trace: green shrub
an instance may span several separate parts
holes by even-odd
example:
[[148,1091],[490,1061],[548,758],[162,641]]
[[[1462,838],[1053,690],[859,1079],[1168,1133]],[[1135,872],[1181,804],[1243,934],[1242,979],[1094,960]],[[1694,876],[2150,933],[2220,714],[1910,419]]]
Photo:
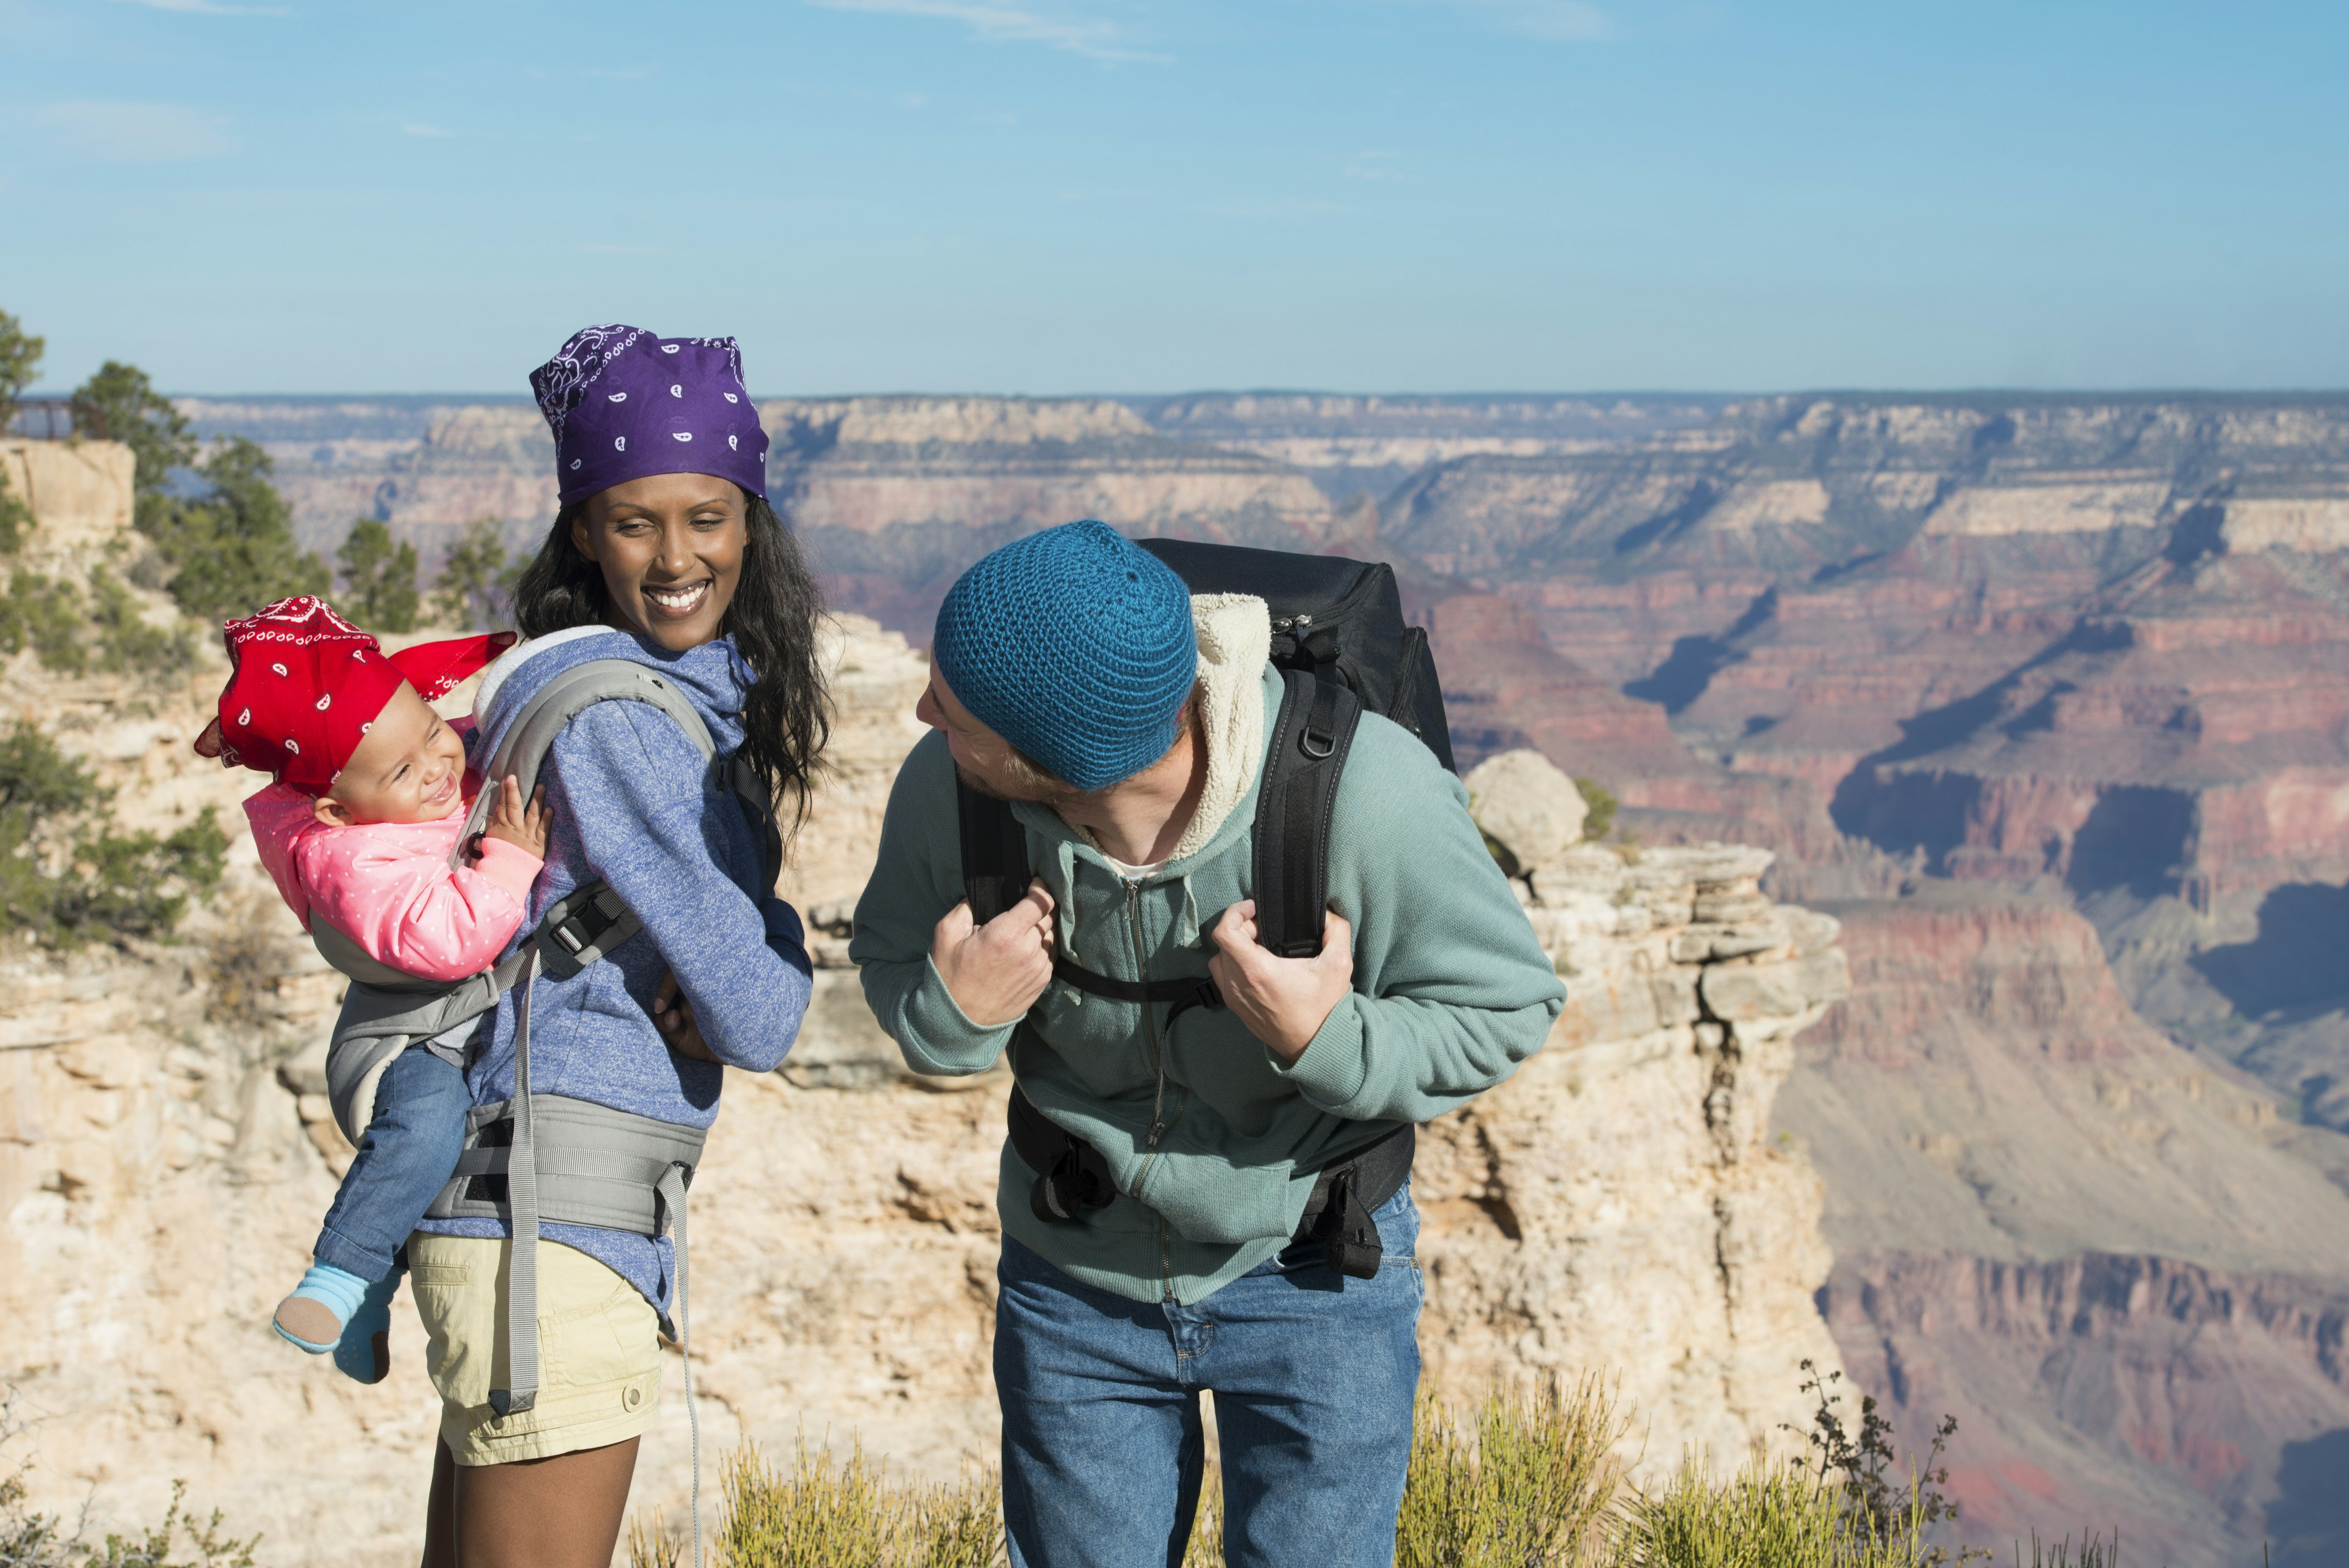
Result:
[[[1940,1458],[1958,1424],[1954,1416],[1945,1416],[1933,1433],[1922,1468],[1912,1469],[1907,1486],[1896,1484],[1900,1469],[1894,1443],[1894,1428],[1881,1414],[1873,1395],[1861,1397],[1859,1428],[1848,1429],[1840,1415],[1842,1372],[1822,1372],[1806,1357],[1800,1366],[1806,1377],[1800,1389],[1816,1400],[1811,1428],[1804,1434],[1819,1487],[1838,1492],[1850,1527],[1883,1542],[1944,1521],[1956,1523],[1961,1507],[1941,1490],[1949,1478]],[[1949,1553],[1935,1547],[1923,1559],[1931,1565],[1945,1562]]]
[[13,555],[32,533],[36,521],[27,504],[16,495],[5,472],[0,471],[0,556]]
[[43,668],[72,675],[86,673],[89,660],[82,635],[87,624],[81,613],[79,594],[69,582],[54,581],[37,573],[16,571],[10,573],[7,593],[0,601],[0,654],[12,655],[30,645]]
[[13,420],[20,394],[37,379],[39,365],[45,351],[45,338],[24,333],[19,317],[0,310],[0,430],[5,430]]
[[96,940],[166,939],[174,931],[191,899],[215,887],[223,872],[227,840],[210,808],[193,823],[168,836],[116,833],[106,817],[111,794],[32,724],[18,721],[0,736],[0,931],[26,931],[53,945],[73,947]]
[[102,566],[93,568],[89,579],[92,601],[88,618],[98,636],[98,667],[110,673],[173,674],[193,668],[197,655],[191,627],[184,623],[160,628],[148,622],[138,597]]
[[509,566],[502,538],[502,524],[496,517],[483,516],[468,523],[443,563],[432,589],[432,608],[437,623],[452,629],[494,628],[510,624],[512,590],[525,563],[518,561]]
[[1586,805],[1586,816],[1583,828],[1585,841],[1595,843],[1604,838],[1611,826],[1619,804],[1616,796],[1595,779],[1577,775],[1573,781]]
[[405,633],[414,630],[419,618],[419,559],[413,544],[394,544],[387,525],[378,519],[357,519],[337,555],[347,589],[344,602],[347,611],[363,628],[374,632]]
[[187,421],[169,400],[155,391],[147,374],[133,366],[109,359],[69,397],[75,433],[94,439],[121,441],[134,453],[134,526],[151,535],[176,502],[166,491],[173,472],[194,463],[198,442]]
[[171,570],[168,590],[185,613],[214,622],[247,614],[278,598],[303,593],[324,595],[331,585],[329,570],[322,558],[296,548],[288,506],[270,481],[272,461],[256,443],[236,437],[216,446],[197,470],[204,489],[193,498],[169,497],[151,517],[137,519]]
[[[253,1568],[259,1535],[239,1540],[222,1535],[222,1514],[216,1509],[202,1524],[184,1506],[185,1483],[174,1481],[172,1498],[160,1525],[129,1535],[109,1533],[99,1544],[88,1541],[79,1528],[69,1528],[61,1517],[33,1511],[26,1505],[22,1469],[0,1480],[0,1568]],[[184,1541],[187,1555],[180,1555],[176,1542]]]

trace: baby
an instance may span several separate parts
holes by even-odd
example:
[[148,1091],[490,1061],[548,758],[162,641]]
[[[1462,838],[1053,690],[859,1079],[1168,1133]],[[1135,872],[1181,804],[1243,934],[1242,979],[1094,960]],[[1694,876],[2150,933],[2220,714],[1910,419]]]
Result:
[[[316,597],[282,600],[223,628],[234,670],[197,751],[275,777],[244,804],[263,863],[304,928],[324,918],[380,963],[424,980],[453,981],[492,967],[520,928],[547,841],[543,791],[526,805],[509,776],[469,865],[450,867],[471,807],[463,732],[427,705],[480,670],[512,640],[511,633],[427,644],[391,655]],[[360,1382],[378,1382],[387,1374],[388,1314],[405,1240],[454,1170],[471,1099],[462,1075],[472,1022],[406,1049],[384,1068],[368,1126],[314,1246],[314,1263],[273,1316],[276,1333],[310,1354],[334,1353],[336,1366]]]

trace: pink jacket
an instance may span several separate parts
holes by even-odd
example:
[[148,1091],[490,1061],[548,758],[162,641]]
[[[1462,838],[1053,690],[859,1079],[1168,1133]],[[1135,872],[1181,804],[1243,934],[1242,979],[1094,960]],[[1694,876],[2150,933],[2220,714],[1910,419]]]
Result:
[[327,826],[316,821],[311,797],[274,783],[243,802],[262,860],[291,909],[307,929],[313,912],[322,914],[378,961],[419,978],[454,981],[492,965],[523,920],[529,891],[542,866],[542,859],[500,839],[484,838],[473,867],[451,871],[447,859],[461,835],[471,804],[438,822]]

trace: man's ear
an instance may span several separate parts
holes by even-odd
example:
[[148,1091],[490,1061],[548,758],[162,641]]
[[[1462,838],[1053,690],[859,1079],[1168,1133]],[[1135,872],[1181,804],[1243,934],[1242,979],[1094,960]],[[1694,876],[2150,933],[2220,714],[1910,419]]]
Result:
[[329,796],[320,796],[314,799],[314,817],[320,824],[331,826],[351,826],[353,820],[347,806]]

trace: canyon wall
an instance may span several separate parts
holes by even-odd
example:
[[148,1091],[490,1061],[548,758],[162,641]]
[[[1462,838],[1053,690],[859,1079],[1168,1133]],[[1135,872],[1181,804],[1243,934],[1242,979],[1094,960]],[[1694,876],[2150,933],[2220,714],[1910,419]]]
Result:
[[2240,1564],[2273,1544],[2277,1562],[2333,1562],[2349,1543],[2349,1520],[2317,1506],[2339,1475],[2313,1489],[2306,1470],[2349,1432],[2349,1373],[2340,1355],[2349,1309],[2349,1197],[2323,1173],[2349,1158],[2349,1138],[2280,1117],[2271,1095],[2225,1061],[2185,1050],[2128,1008],[2089,923],[2058,899],[1945,883],[1900,899],[1826,905],[1843,923],[1853,994],[1804,1039],[1776,1119],[1810,1153],[1827,1186],[1823,1228],[1837,1260],[1821,1303],[1852,1376],[1883,1400],[1906,1445],[1919,1449],[1945,1413],[1961,1420],[1949,1449],[1950,1492],[1965,1509],[1951,1542],[2119,1530],[2128,1549],[2182,1568]]
[[[12,1326],[0,1359],[36,1502],[119,1526],[157,1514],[175,1476],[241,1529],[267,1531],[263,1561],[390,1563],[413,1558],[435,1420],[412,1313],[395,1309],[391,1379],[362,1388],[274,1338],[266,1314],[298,1272],[347,1153],[326,1115],[319,1066],[341,982],[303,943],[238,831],[226,884],[176,942],[53,952],[14,945],[0,961],[0,1319]],[[1766,851],[1708,846],[1647,852],[1581,845],[1529,867],[1515,885],[1573,998],[1547,1048],[1498,1090],[1427,1130],[1414,1179],[1426,1216],[1429,1367],[1453,1388],[1549,1369],[1617,1377],[1651,1471],[1694,1442],[1731,1454],[1802,1417],[1797,1363],[1835,1354],[1811,1295],[1827,1275],[1816,1177],[1770,1126],[1797,1034],[1844,991],[1836,921],[1763,897]],[[842,708],[833,764],[783,887],[809,915],[819,986],[805,1032],[782,1072],[733,1075],[694,1198],[691,1315],[698,1410],[706,1452],[750,1436],[775,1449],[851,1435],[902,1469],[942,1478],[992,1450],[988,1355],[998,1230],[992,1199],[1008,1081],[999,1073],[949,1084],[914,1079],[864,1012],[846,958],[846,906],[862,884],[926,663],[895,633],[844,617],[828,644]],[[169,681],[57,677],[20,656],[0,666],[0,700],[98,772],[127,826],[170,827],[209,807],[241,830],[237,803],[254,783],[189,752],[224,673],[210,647],[202,669]],[[686,1410],[672,1355],[661,1426],[645,1448],[636,1501],[680,1506],[688,1485]]]

